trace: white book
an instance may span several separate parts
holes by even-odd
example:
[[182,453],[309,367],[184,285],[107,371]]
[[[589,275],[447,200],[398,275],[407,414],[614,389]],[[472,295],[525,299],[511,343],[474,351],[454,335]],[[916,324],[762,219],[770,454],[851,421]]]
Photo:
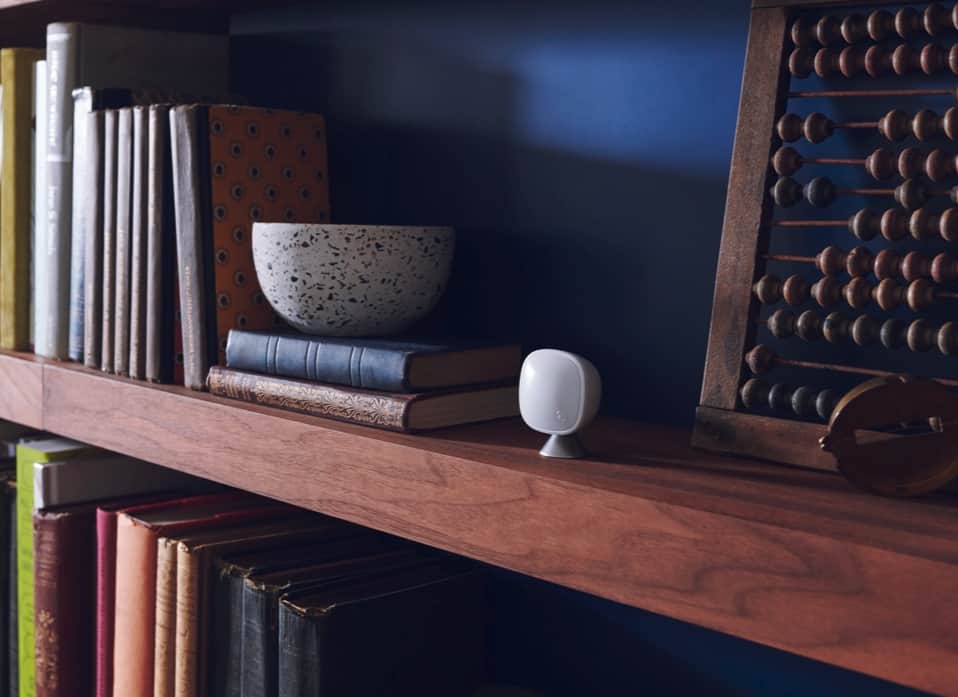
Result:
[[33,199],[32,203],[33,219],[31,265],[32,336],[36,354],[48,356],[53,355],[46,323],[41,320],[49,310],[49,296],[40,280],[47,278],[49,271],[45,263],[48,258],[47,254],[40,254],[41,246],[47,241],[46,228],[46,192],[47,126],[48,122],[47,97],[47,61],[39,61],[35,63],[34,82],[34,99],[35,129],[33,169],[34,176]]
[[131,458],[112,454],[104,454],[58,462],[34,463],[34,508],[38,510],[51,507],[163,491],[203,491],[215,486],[204,480],[176,471]]

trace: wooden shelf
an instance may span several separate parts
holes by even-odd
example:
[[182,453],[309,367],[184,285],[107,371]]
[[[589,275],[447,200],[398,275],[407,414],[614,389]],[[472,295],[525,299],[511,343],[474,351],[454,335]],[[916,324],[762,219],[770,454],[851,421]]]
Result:
[[688,433],[611,419],[601,420],[585,436],[595,456],[584,461],[546,461],[535,454],[541,439],[515,420],[451,429],[427,436],[395,434],[248,405],[174,387],[148,385],[26,355],[1,354],[0,363],[0,416],[228,484],[590,593],[850,669],[940,694],[958,694],[958,610],[950,599],[958,583],[958,501],[950,494],[918,502],[882,499],[854,491],[836,475],[698,453],[688,446]]

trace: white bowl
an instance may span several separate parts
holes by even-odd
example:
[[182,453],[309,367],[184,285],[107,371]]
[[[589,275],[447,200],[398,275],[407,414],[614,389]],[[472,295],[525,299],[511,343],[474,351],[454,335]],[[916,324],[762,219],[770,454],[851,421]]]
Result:
[[447,285],[455,246],[455,230],[449,227],[382,226],[279,223],[254,223],[252,240],[254,266],[264,295],[275,311],[293,327],[305,333],[330,336],[382,336],[401,332],[422,318],[435,307]]

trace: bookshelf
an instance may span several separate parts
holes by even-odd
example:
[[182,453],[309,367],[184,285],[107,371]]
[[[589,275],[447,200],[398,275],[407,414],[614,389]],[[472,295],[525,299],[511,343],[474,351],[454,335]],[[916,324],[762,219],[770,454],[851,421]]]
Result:
[[921,501],[887,500],[859,493],[834,474],[767,466],[759,462],[703,454],[690,449],[688,432],[612,419],[601,419],[585,436],[595,456],[579,462],[544,461],[535,454],[540,439],[515,420],[450,429],[426,436],[395,434],[233,402],[175,387],[153,386],[23,354],[1,354],[0,359],[0,416],[281,500],[596,595],[846,668],[936,693],[954,694],[958,679],[958,610],[942,601],[958,583],[958,519],[952,494]]

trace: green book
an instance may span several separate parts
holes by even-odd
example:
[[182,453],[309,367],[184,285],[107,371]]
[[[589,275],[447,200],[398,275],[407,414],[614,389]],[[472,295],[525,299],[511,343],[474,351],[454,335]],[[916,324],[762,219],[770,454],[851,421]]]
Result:
[[18,484],[16,502],[17,584],[19,697],[36,697],[35,675],[34,610],[34,555],[33,532],[34,494],[33,487],[34,463],[66,460],[89,452],[93,449],[81,443],[63,438],[50,438],[25,442],[17,445],[16,470]]

